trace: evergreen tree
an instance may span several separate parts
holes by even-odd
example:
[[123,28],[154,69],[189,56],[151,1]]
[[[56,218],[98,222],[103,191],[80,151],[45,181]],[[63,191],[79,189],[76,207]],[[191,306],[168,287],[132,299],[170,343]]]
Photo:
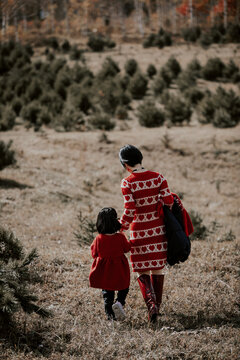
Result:
[[10,150],[11,144],[12,146],[12,141],[9,141],[7,144],[2,141],[0,141],[0,170],[1,170],[8,166],[16,163],[15,154],[16,153],[12,150]]
[[33,263],[38,256],[35,248],[27,256],[25,253],[23,247],[20,242],[11,231],[8,231],[2,227],[0,227],[0,327],[4,329],[8,326],[9,322],[14,320],[13,317],[15,313],[21,310],[27,313],[32,313],[34,312],[43,317],[49,316],[50,312],[36,304],[37,298],[32,292],[30,288],[30,284],[37,279],[36,274],[29,265]]

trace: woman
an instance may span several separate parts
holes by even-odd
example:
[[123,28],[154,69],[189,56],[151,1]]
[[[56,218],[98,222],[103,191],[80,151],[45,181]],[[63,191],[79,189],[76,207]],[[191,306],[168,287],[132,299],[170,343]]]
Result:
[[146,170],[142,165],[143,156],[139,149],[131,145],[127,145],[120,149],[119,155],[120,161],[123,166],[131,175],[122,180],[121,187],[124,198],[124,212],[121,218],[122,230],[127,230],[130,226],[131,260],[133,271],[138,273],[138,282],[144,299],[148,309],[148,317],[151,322],[155,322],[158,314],[162,299],[164,277],[163,270],[165,266],[167,257],[167,240],[165,234],[164,217],[160,215],[163,204],[167,205],[171,208],[174,201],[165,178],[160,174],[156,172]]

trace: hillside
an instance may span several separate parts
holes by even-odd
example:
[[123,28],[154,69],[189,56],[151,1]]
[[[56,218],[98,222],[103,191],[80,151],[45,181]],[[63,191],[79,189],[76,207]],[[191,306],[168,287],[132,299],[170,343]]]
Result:
[[[0,206],[0,220],[2,225],[14,231],[27,250],[37,247],[40,257],[36,266],[42,275],[42,285],[33,289],[39,298],[39,303],[53,311],[54,318],[42,321],[36,316],[18,314],[20,338],[12,347],[1,339],[0,358],[12,360],[47,358],[52,360],[77,359],[200,359],[237,359],[239,352],[239,240],[240,233],[239,222],[239,142],[240,124],[233,128],[220,129],[210,125],[203,125],[193,119],[188,126],[166,126],[150,129],[140,126],[135,115],[138,100],[133,100],[130,120],[118,120],[116,128],[103,137],[101,129],[82,132],[58,132],[45,126],[36,132],[32,128],[28,129],[19,121],[11,131],[1,132],[1,141],[13,140],[13,147],[16,151],[17,164],[1,171],[0,184],[1,193]],[[105,206],[114,206],[120,215],[123,209],[123,201],[120,188],[120,181],[126,174],[120,165],[118,158],[119,147],[128,143],[134,144],[142,150],[144,157],[143,165],[147,168],[159,171],[167,178],[172,192],[181,193],[185,207],[196,212],[201,218],[208,231],[205,238],[192,240],[192,252],[188,262],[167,269],[161,317],[155,328],[148,325],[145,306],[135,279],[132,274],[130,291],[126,306],[127,318],[123,323],[112,323],[105,320],[100,290],[88,288],[88,276],[92,261],[88,245],[80,247],[74,234],[79,228],[78,215],[80,211],[94,222],[98,211]],[[105,57],[110,55],[122,68],[127,58],[136,58],[143,72],[151,61],[159,68],[173,54],[184,68],[189,61],[197,57],[203,65],[207,59],[217,54],[225,63],[231,58],[240,66],[240,51],[236,45],[213,46],[205,51],[196,46],[177,46],[162,50],[144,49],[139,45],[126,44],[113,50],[99,54],[90,52],[85,54],[87,64],[94,73],[98,71]],[[219,83],[199,81],[201,86],[215,90]],[[221,84],[228,89],[240,90],[233,84]],[[35,60],[42,56],[41,51],[35,54]]]

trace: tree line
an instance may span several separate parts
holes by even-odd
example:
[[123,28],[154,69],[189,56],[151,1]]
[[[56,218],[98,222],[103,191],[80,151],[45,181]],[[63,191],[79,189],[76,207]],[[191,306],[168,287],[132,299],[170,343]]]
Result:
[[0,7],[1,35],[1,41],[9,40],[9,37],[14,37],[16,41],[26,38],[31,34],[39,35],[56,34],[74,37],[83,37],[88,35],[92,32],[100,32],[108,35],[117,34],[121,36],[123,40],[128,37],[134,36],[140,38],[161,28],[175,33],[179,32],[181,28],[195,26],[207,27],[212,26],[217,23],[223,24],[226,29],[229,22],[238,22],[240,17],[240,1],[236,0],[124,0],[0,0]]

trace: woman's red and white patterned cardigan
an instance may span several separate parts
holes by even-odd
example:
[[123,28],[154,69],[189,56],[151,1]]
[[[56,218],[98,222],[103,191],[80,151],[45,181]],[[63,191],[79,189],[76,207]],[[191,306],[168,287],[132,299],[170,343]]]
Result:
[[160,216],[162,204],[170,205],[174,202],[166,180],[161,174],[151,171],[138,172],[133,173],[126,178],[122,180],[121,187],[124,198],[124,205],[125,209],[120,221],[124,230],[127,230],[130,226],[130,240],[132,245],[130,258],[132,263],[133,271],[141,272],[141,271],[162,269],[165,266],[167,257],[167,240],[165,234],[164,218]]

